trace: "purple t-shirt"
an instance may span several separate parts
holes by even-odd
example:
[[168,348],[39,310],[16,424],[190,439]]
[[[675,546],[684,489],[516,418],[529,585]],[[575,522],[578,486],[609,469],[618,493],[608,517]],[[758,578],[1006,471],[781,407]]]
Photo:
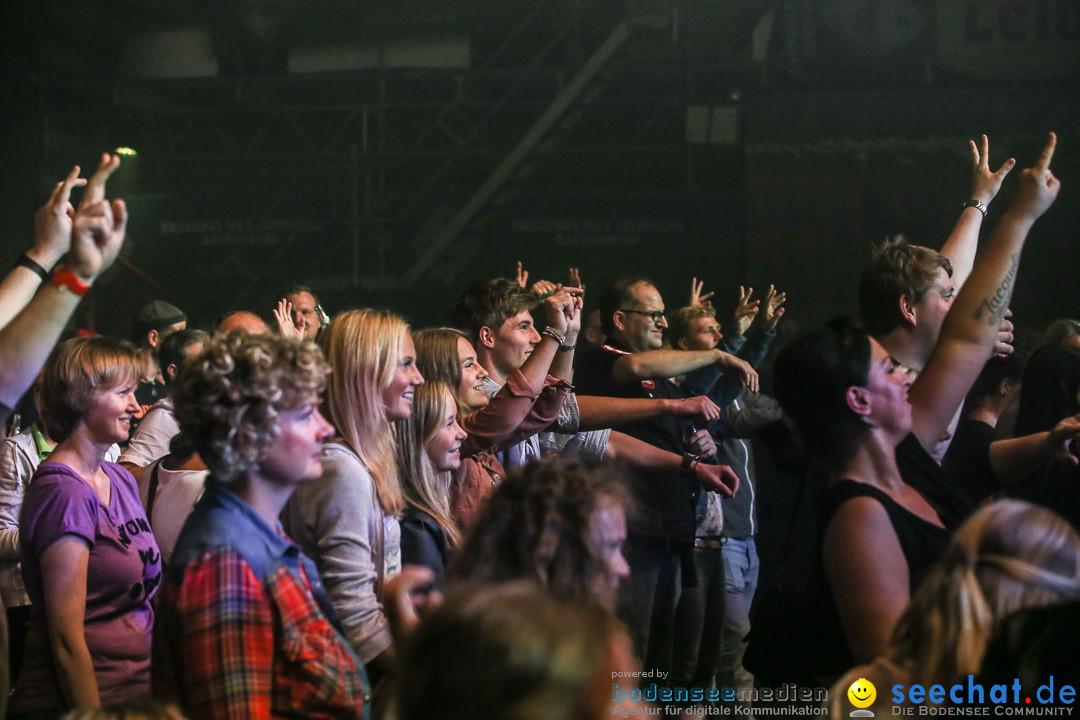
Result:
[[20,517],[20,552],[25,585],[33,607],[23,666],[10,707],[12,713],[56,707],[64,702],[53,664],[45,628],[40,558],[49,546],[66,534],[84,539],[90,548],[88,564],[84,631],[103,704],[149,696],[151,635],[154,617],[150,600],[160,583],[162,566],[159,551],[138,496],[135,478],[121,466],[106,461],[102,466],[112,483],[108,508],[101,503],[94,489],[68,466],[47,460],[39,466],[25,494]]

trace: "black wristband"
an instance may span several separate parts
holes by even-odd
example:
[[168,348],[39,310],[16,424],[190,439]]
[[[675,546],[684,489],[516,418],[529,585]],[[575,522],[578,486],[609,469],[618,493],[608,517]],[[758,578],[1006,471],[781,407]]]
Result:
[[690,453],[683,453],[680,469],[681,474],[687,477],[692,477],[694,467],[699,463],[700,459],[699,457]]
[[48,281],[50,276],[49,271],[24,253],[19,258],[14,265],[17,267],[24,267],[30,270],[39,276],[42,281]]

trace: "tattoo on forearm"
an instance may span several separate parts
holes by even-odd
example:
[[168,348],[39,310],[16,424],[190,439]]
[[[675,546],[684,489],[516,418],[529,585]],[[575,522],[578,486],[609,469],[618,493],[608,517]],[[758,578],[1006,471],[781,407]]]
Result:
[[1010,266],[994,295],[990,298],[984,299],[974,312],[974,318],[982,318],[985,309],[989,314],[987,321],[988,325],[997,327],[1000,323],[1009,304],[1014,283],[1018,269],[1019,253],[1014,253],[1011,257]]

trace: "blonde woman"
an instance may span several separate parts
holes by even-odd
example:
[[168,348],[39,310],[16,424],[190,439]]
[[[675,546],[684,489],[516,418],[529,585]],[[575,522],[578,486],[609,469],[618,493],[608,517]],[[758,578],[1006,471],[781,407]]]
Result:
[[979,510],[961,526],[941,559],[918,590],[898,622],[886,652],[870,664],[853,669],[837,682],[830,694],[834,719],[848,715],[847,690],[859,677],[869,679],[877,689],[876,710],[891,714],[894,685],[949,686],[979,672],[988,643],[1006,617],[1021,609],[1042,607],[1080,597],[1080,537],[1067,521],[1049,510],[1021,501],[1003,499]]
[[433,587],[441,591],[444,587],[443,576],[449,552],[459,544],[461,538],[459,530],[450,515],[449,488],[452,472],[461,466],[461,445],[467,435],[458,422],[455,398],[448,385],[440,382],[429,382],[416,390],[411,418],[396,425],[398,445],[398,465],[406,507],[401,519],[403,564],[423,565],[434,573]]
[[394,658],[390,629],[378,597],[384,579],[400,570],[400,530],[398,518],[405,504],[397,470],[392,424],[410,417],[415,390],[425,381],[416,366],[415,349],[406,322],[394,314],[368,309],[346,311],[335,317],[319,340],[331,368],[326,401],[329,419],[337,434],[322,450],[323,476],[297,490],[281,515],[286,532],[313,558],[354,650],[375,675],[392,671]]
[[478,361],[474,347],[464,334],[453,328],[435,328],[418,331],[416,337],[419,364],[428,379],[443,382],[453,390],[461,423],[468,435],[461,449],[462,464],[454,471],[450,491],[450,506],[453,519],[462,530],[471,527],[483,503],[505,476],[506,471],[497,453],[513,446],[550,425],[557,417],[571,386],[566,382],[547,375],[534,367],[529,368],[531,378],[519,370],[510,376],[505,386],[490,399],[485,389],[484,381],[488,374]]
[[154,613],[151,600],[160,582],[162,569],[157,545],[140,502],[134,477],[120,466],[106,460],[109,447],[127,438],[132,418],[140,409],[133,393],[144,368],[135,347],[98,337],[77,337],[60,344],[46,362],[42,382],[42,416],[48,436],[58,443],[48,459],[39,465],[25,494],[20,515],[20,552],[25,588],[33,604],[22,667],[11,702],[10,716],[59,717],[66,710],[140,698],[150,693],[150,652]]

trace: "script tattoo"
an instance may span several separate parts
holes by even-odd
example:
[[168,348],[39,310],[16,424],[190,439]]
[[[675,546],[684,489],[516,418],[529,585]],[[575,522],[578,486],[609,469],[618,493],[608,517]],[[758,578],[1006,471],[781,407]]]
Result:
[[1011,264],[1000,285],[992,297],[984,299],[974,312],[974,318],[981,318],[984,310],[990,312],[986,322],[991,326],[998,326],[1001,322],[1010,300],[1014,282],[1018,271],[1019,253],[1014,253],[1011,257]]

